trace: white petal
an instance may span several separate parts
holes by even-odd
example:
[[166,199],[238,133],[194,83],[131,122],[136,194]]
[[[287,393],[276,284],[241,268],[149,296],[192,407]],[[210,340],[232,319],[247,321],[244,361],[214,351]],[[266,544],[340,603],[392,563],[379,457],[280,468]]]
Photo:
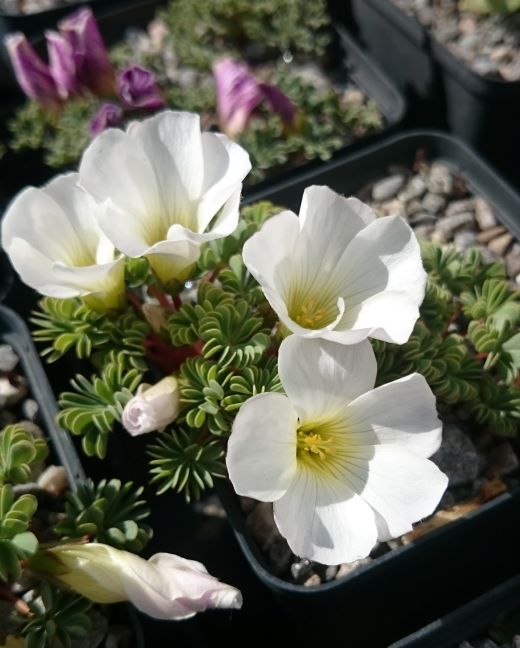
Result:
[[283,282],[284,273],[290,263],[294,243],[299,232],[299,223],[298,218],[293,212],[284,211],[266,221],[260,230],[251,237],[244,245],[242,253],[244,263],[251,273],[264,289],[267,287],[280,293],[278,279]]
[[377,513],[378,534],[379,540],[385,540],[402,535],[412,529],[412,524],[433,513],[448,484],[448,478],[432,462],[405,449],[391,444],[383,444],[370,447],[360,448],[349,458],[350,483],[355,490]]
[[377,365],[371,345],[367,340],[356,345],[348,346],[322,340],[306,340],[293,335],[284,340],[279,348],[278,366],[279,374],[285,390],[301,421],[305,422],[331,416],[355,398],[373,388],[376,379]]
[[338,337],[351,335],[355,332],[362,331],[365,337],[369,336],[377,339],[398,344],[403,344],[408,341],[419,315],[419,307],[408,293],[386,290],[368,298],[360,303],[346,308],[344,316],[337,326],[334,332]]
[[296,413],[285,395],[274,393],[264,393],[251,398],[242,405],[234,421],[228,444],[226,461],[230,479],[237,493],[264,501],[278,500],[287,490],[296,471],[296,440],[297,420]]
[[188,225],[188,220],[193,224],[192,218],[195,203],[202,195],[204,163],[199,116],[193,113],[183,112],[165,111],[141,122],[133,122],[128,129],[128,134],[142,149],[151,163],[156,178],[158,190],[167,212],[170,225],[176,222]]
[[423,376],[419,374],[412,374],[406,377],[381,386],[360,396],[348,405],[346,412],[350,436],[355,443],[360,445],[393,444],[405,448],[413,453],[426,458],[435,453],[440,446],[442,435],[442,425],[437,415],[435,397]]
[[[198,232],[205,232],[216,213],[220,210],[233,194],[240,194],[243,180],[251,169],[250,157],[243,148],[224,135],[210,132],[202,134],[202,143],[204,159],[204,167],[202,195],[197,214]],[[238,204],[236,218],[238,219]],[[215,229],[214,223],[211,229]],[[235,229],[236,225],[230,231]]]
[[[158,189],[154,166],[148,158],[139,141],[135,140],[121,130],[109,128],[95,138],[83,154],[79,168],[80,184],[100,202],[108,200],[121,211],[113,210],[112,218],[119,216],[119,226],[122,231],[128,227],[135,227],[145,219],[160,218],[163,211],[163,206]],[[122,249],[117,241],[111,237],[118,248]]]
[[426,275],[422,265],[419,244],[413,232],[401,217],[385,217],[376,220],[356,235],[347,249],[337,269],[338,274],[345,278],[341,294],[347,299],[347,309],[382,291],[406,292],[418,307],[423,300]]
[[130,600],[137,608],[155,618],[179,620],[189,618],[207,609],[219,607],[240,608],[242,600],[240,592],[234,588],[219,581],[208,573],[204,566],[200,563],[188,560],[172,554],[158,553],[146,561],[135,556],[133,561],[128,558],[128,563],[122,577],[122,583]]
[[75,202],[77,198],[74,173],[56,177],[50,184],[41,188],[30,187],[18,194],[9,207],[2,222],[2,244],[8,253],[12,241],[16,238],[22,239],[53,261],[58,260],[71,265],[95,260],[97,237],[91,229],[85,229],[76,211]]
[[353,561],[367,556],[377,541],[377,531],[374,511],[346,484],[316,479],[316,474],[309,470],[299,467],[296,477],[287,493],[274,503],[274,514],[276,524],[292,550],[296,555],[330,565]]
[[299,261],[310,267],[312,274],[322,273],[331,274],[353,238],[376,217],[370,208],[354,198],[347,199],[324,186],[313,186],[305,189],[300,210],[300,224],[301,230],[300,243],[303,247]]

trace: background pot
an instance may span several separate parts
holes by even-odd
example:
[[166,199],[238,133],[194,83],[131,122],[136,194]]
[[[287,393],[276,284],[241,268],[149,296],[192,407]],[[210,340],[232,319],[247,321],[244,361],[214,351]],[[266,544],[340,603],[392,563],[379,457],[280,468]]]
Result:
[[472,70],[453,54],[413,17],[408,15],[389,0],[352,0],[353,22],[350,26],[375,60],[406,94],[411,106],[411,123],[447,127],[451,132],[465,140],[487,157],[516,184],[520,183],[520,173],[515,165],[511,165],[511,160],[516,159],[520,144],[520,125],[518,121],[518,107],[520,100],[520,82],[510,82],[485,78]]
[[516,576],[496,587],[442,618],[438,619],[416,632],[392,644],[389,648],[457,648],[463,640],[473,638],[486,631],[498,615],[508,611],[519,605],[520,597],[520,576]]

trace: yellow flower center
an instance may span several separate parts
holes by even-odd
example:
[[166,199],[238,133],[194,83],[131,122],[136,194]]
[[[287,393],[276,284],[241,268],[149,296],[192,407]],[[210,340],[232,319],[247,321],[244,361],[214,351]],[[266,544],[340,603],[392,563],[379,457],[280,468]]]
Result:
[[302,458],[306,452],[310,458],[313,454],[314,455],[321,460],[326,460],[326,453],[331,442],[331,438],[323,438],[322,435],[311,430],[306,431],[305,429],[300,428],[297,433],[298,437],[297,442],[297,454]]
[[289,301],[288,313],[292,320],[304,328],[313,329],[319,329],[323,328],[332,322],[337,316],[337,300],[325,294],[319,297],[308,296],[301,300],[297,299],[297,295]]

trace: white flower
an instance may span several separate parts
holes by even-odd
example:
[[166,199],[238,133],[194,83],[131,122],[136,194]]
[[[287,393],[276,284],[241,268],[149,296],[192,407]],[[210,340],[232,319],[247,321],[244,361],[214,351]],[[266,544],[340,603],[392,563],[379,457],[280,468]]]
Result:
[[344,344],[355,344],[368,336],[396,343],[406,342],[418,317],[418,308],[424,296],[426,274],[422,266],[418,242],[411,228],[399,217],[387,217],[376,220],[372,210],[355,198],[345,199],[326,187],[312,186],[304,191],[299,217],[287,210],[268,220],[259,231],[244,244],[243,257],[246,266],[261,285],[268,300],[284,325],[296,335],[311,338],[322,338]]
[[18,194],[8,208],[2,223],[2,244],[16,270],[26,284],[42,294],[59,298],[82,296],[93,307],[103,309],[118,308],[124,301],[124,257],[114,260],[114,247],[101,231],[95,218],[96,204],[88,194],[77,186],[78,175],[74,172],[57,177],[41,188],[29,187]]
[[227,468],[236,493],[263,501],[273,501],[276,524],[295,554],[326,564],[348,562],[367,556],[376,542],[396,537],[410,530],[413,523],[432,513],[447,485],[447,477],[427,458],[438,449],[441,439],[441,425],[436,413],[434,396],[423,377],[416,373],[373,390],[377,367],[371,346],[367,341],[351,346],[290,336],[283,341],[279,353],[279,373],[286,394],[265,393],[252,397],[244,403],[235,419],[227,450]]
[[177,418],[179,410],[179,394],[177,380],[172,376],[167,376],[153,386],[145,384],[140,385],[136,394],[125,406],[122,417],[122,423],[125,428],[132,436],[136,436],[153,431],[162,429]]
[[63,574],[61,569],[56,578],[80,594],[98,603],[113,603],[128,600],[141,611],[157,619],[179,620],[189,618],[202,611],[212,608],[240,608],[242,604],[242,595],[236,588],[220,582],[208,573],[203,564],[171,554],[159,553],[146,560],[128,552],[104,544],[91,543],[61,545],[48,550],[68,570]]
[[166,111],[144,121],[130,124],[126,132],[118,129],[109,129],[100,134],[85,151],[80,167],[80,182],[102,205],[99,222],[102,229],[119,250],[131,257],[146,256],[155,272],[163,282],[184,279],[199,256],[201,243],[231,234],[237,226],[242,181],[251,168],[248,154],[224,135],[209,132],[201,133],[199,116],[191,113]]

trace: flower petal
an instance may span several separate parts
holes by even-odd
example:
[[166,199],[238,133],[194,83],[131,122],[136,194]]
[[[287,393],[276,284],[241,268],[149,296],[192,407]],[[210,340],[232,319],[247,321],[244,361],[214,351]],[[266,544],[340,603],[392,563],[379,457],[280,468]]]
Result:
[[354,237],[338,264],[337,273],[345,278],[341,294],[346,298],[348,308],[358,305],[363,301],[382,291],[407,293],[417,306],[423,301],[426,275],[422,265],[419,244],[412,230],[401,217],[384,217],[374,221]]
[[377,363],[370,343],[366,340],[356,345],[346,346],[323,340],[306,340],[294,335],[284,339],[279,349],[278,368],[281,381],[290,400],[297,412],[301,423],[332,416],[352,400],[373,388],[377,371]]
[[[117,129],[108,129],[99,135],[89,146],[83,154],[79,172],[79,183],[104,206],[99,215],[100,226],[106,234],[122,252],[131,256],[138,256],[154,242],[155,230],[164,227],[162,222],[163,206],[158,189],[154,168],[138,143],[125,133]],[[130,250],[127,242],[129,235],[133,239],[133,245]],[[138,251],[135,245],[139,240],[140,244]]]
[[433,513],[448,484],[448,478],[430,461],[394,444],[387,443],[358,449],[350,458],[348,464],[351,485],[355,490],[377,513],[378,536],[379,540],[385,540],[402,535],[412,529],[412,524]]
[[[202,137],[202,142],[204,161],[204,169],[201,201],[198,207],[197,216],[198,232],[205,232],[213,217],[229,200],[231,196],[241,192],[242,182],[252,168],[249,156],[243,148],[225,136],[217,133],[203,132]],[[234,227],[226,227],[226,233],[231,233],[236,228],[235,217],[238,222],[238,209],[237,214],[233,214]],[[218,215],[218,222],[223,223],[222,215]],[[212,230],[216,230],[216,222],[212,226]]]
[[442,436],[442,425],[437,414],[434,395],[423,376],[416,373],[381,386],[360,396],[348,405],[346,412],[349,430],[349,437],[357,444],[367,446],[379,444],[390,444],[405,448],[416,455],[426,458],[438,451]]
[[309,247],[309,252],[317,255],[316,263],[319,268],[324,262],[328,265],[323,269],[329,273],[334,267],[355,235],[375,219],[373,211],[356,198],[346,198],[325,186],[311,186],[304,190],[299,214],[301,230]]
[[299,467],[295,478],[286,494],[274,503],[274,517],[280,533],[285,537],[291,549],[296,555],[330,565],[353,561],[367,556],[377,541],[377,532],[375,515],[370,506],[345,483],[341,484],[333,480],[328,481],[317,478],[316,474],[304,467]]
[[296,471],[296,436],[297,420],[296,413],[285,395],[274,393],[263,393],[249,399],[241,407],[234,421],[231,435],[229,439],[226,460],[229,476],[237,493],[264,501],[278,500],[287,490]]
[[408,341],[419,315],[419,310],[418,306],[409,294],[404,292],[390,291],[385,290],[366,299],[358,304],[345,309],[345,314],[333,333],[338,337],[347,336],[359,331],[363,331],[365,337],[368,336],[388,342],[403,344]]
[[178,223],[193,229],[194,201],[198,201],[202,192],[204,163],[199,116],[193,113],[165,111],[141,122],[133,122],[128,129],[128,134],[150,161],[157,181],[157,190],[162,197],[162,201],[169,224]]
[[291,257],[294,244],[298,235],[300,227],[298,217],[293,212],[284,211],[266,221],[260,230],[247,240],[243,247],[242,256],[247,268],[264,289],[267,287],[279,293],[281,288],[283,292],[287,264]]

